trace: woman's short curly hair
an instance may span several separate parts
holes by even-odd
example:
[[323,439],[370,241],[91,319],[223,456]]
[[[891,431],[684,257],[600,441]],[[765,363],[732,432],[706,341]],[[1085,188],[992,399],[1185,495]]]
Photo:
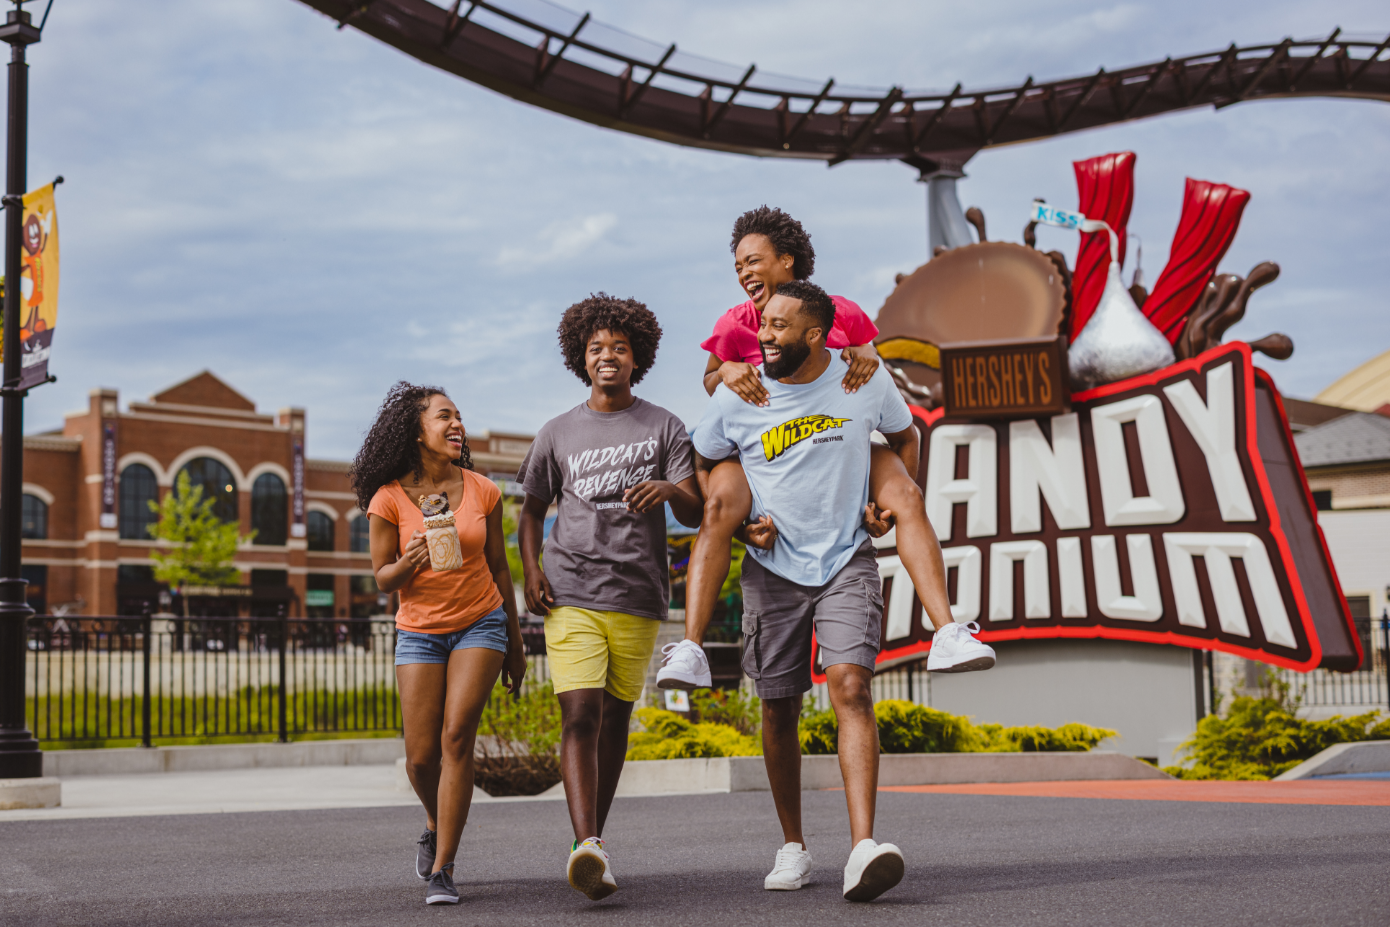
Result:
[[654,314],[642,303],[633,299],[621,299],[599,292],[571,306],[564,312],[558,330],[559,342],[566,366],[587,385],[593,385],[585,364],[588,343],[596,331],[606,330],[626,335],[633,349],[634,365],[631,384],[636,385],[653,366],[663,332]]
[[[448,395],[441,387],[416,385],[400,380],[389,391],[353,462],[349,476],[360,510],[366,513],[375,494],[381,487],[410,474],[419,479],[422,474],[422,461],[418,439],[422,434],[421,417],[434,395]],[[470,451],[465,440],[460,457],[455,463],[465,469],[473,470]]]
[[734,224],[731,245],[731,253],[736,253],[739,243],[749,234],[760,234],[767,237],[778,255],[791,255],[794,260],[792,271],[795,280],[805,280],[813,275],[815,264],[815,253],[810,238],[801,223],[777,208],[764,205],[740,215]]

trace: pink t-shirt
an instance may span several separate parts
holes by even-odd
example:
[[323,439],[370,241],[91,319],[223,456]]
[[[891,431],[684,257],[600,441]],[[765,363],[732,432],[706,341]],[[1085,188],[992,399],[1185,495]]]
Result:
[[[757,335],[760,325],[760,313],[753,301],[749,300],[730,309],[717,320],[712,335],[701,344],[702,349],[715,355],[723,361],[741,361],[759,366],[763,361]],[[870,344],[879,332],[876,326],[858,305],[840,296],[831,296],[835,309],[834,323],[826,341],[827,347],[836,349]]]

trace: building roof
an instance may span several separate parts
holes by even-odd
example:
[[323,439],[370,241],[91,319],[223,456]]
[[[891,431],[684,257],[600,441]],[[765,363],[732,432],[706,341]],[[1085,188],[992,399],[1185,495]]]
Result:
[[1390,351],[1387,351],[1355,368],[1338,379],[1314,397],[1317,402],[1350,408],[1366,412],[1374,411],[1390,402]]
[[1297,433],[1313,428],[1357,410],[1306,400],[1296,399],[1283,395],[1282,400],[1291,430]]
[[1390,418],[1374,413],[1356,412],[1332,420],[1295,435],[1295,441],[1302,464],[1306,467],[1334,466],[1382,461],[1390,461]]
[[151,402],[226,409],[255,413],[255,404],[209,371],[205,370],[190,378],[172,386],[151,397]]

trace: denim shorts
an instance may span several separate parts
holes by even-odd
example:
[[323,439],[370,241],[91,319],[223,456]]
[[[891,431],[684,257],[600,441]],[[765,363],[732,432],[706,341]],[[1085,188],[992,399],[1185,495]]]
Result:
[[488,649],[506,653],[509,643],[506,612],[500,606],[462,630],[446,633],[427,633],[398,629],[395,653],[395,665],[418,664],[446,664],[452,651],[474,648]]

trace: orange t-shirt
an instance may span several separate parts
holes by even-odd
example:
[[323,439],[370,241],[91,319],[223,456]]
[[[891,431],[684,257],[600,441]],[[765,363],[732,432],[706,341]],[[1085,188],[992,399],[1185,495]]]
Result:
[[[400,591],[400,607],[396,616],[396,628],[425,633],[450,633],[462,630],[502,605],[502,598],[486,561],[487,516],[499,502],[500,491],[492,481],[465,469],[462,473],[464,484],[463,500],[454,509],[463,561],[461,569],[439,572],[426,568],[416,573]],[[369,515],[376,515],[399,527],[398,556],[402,556],[414,532],[424,530],[424,515],[396,480],[377,490],[368,509]]]

